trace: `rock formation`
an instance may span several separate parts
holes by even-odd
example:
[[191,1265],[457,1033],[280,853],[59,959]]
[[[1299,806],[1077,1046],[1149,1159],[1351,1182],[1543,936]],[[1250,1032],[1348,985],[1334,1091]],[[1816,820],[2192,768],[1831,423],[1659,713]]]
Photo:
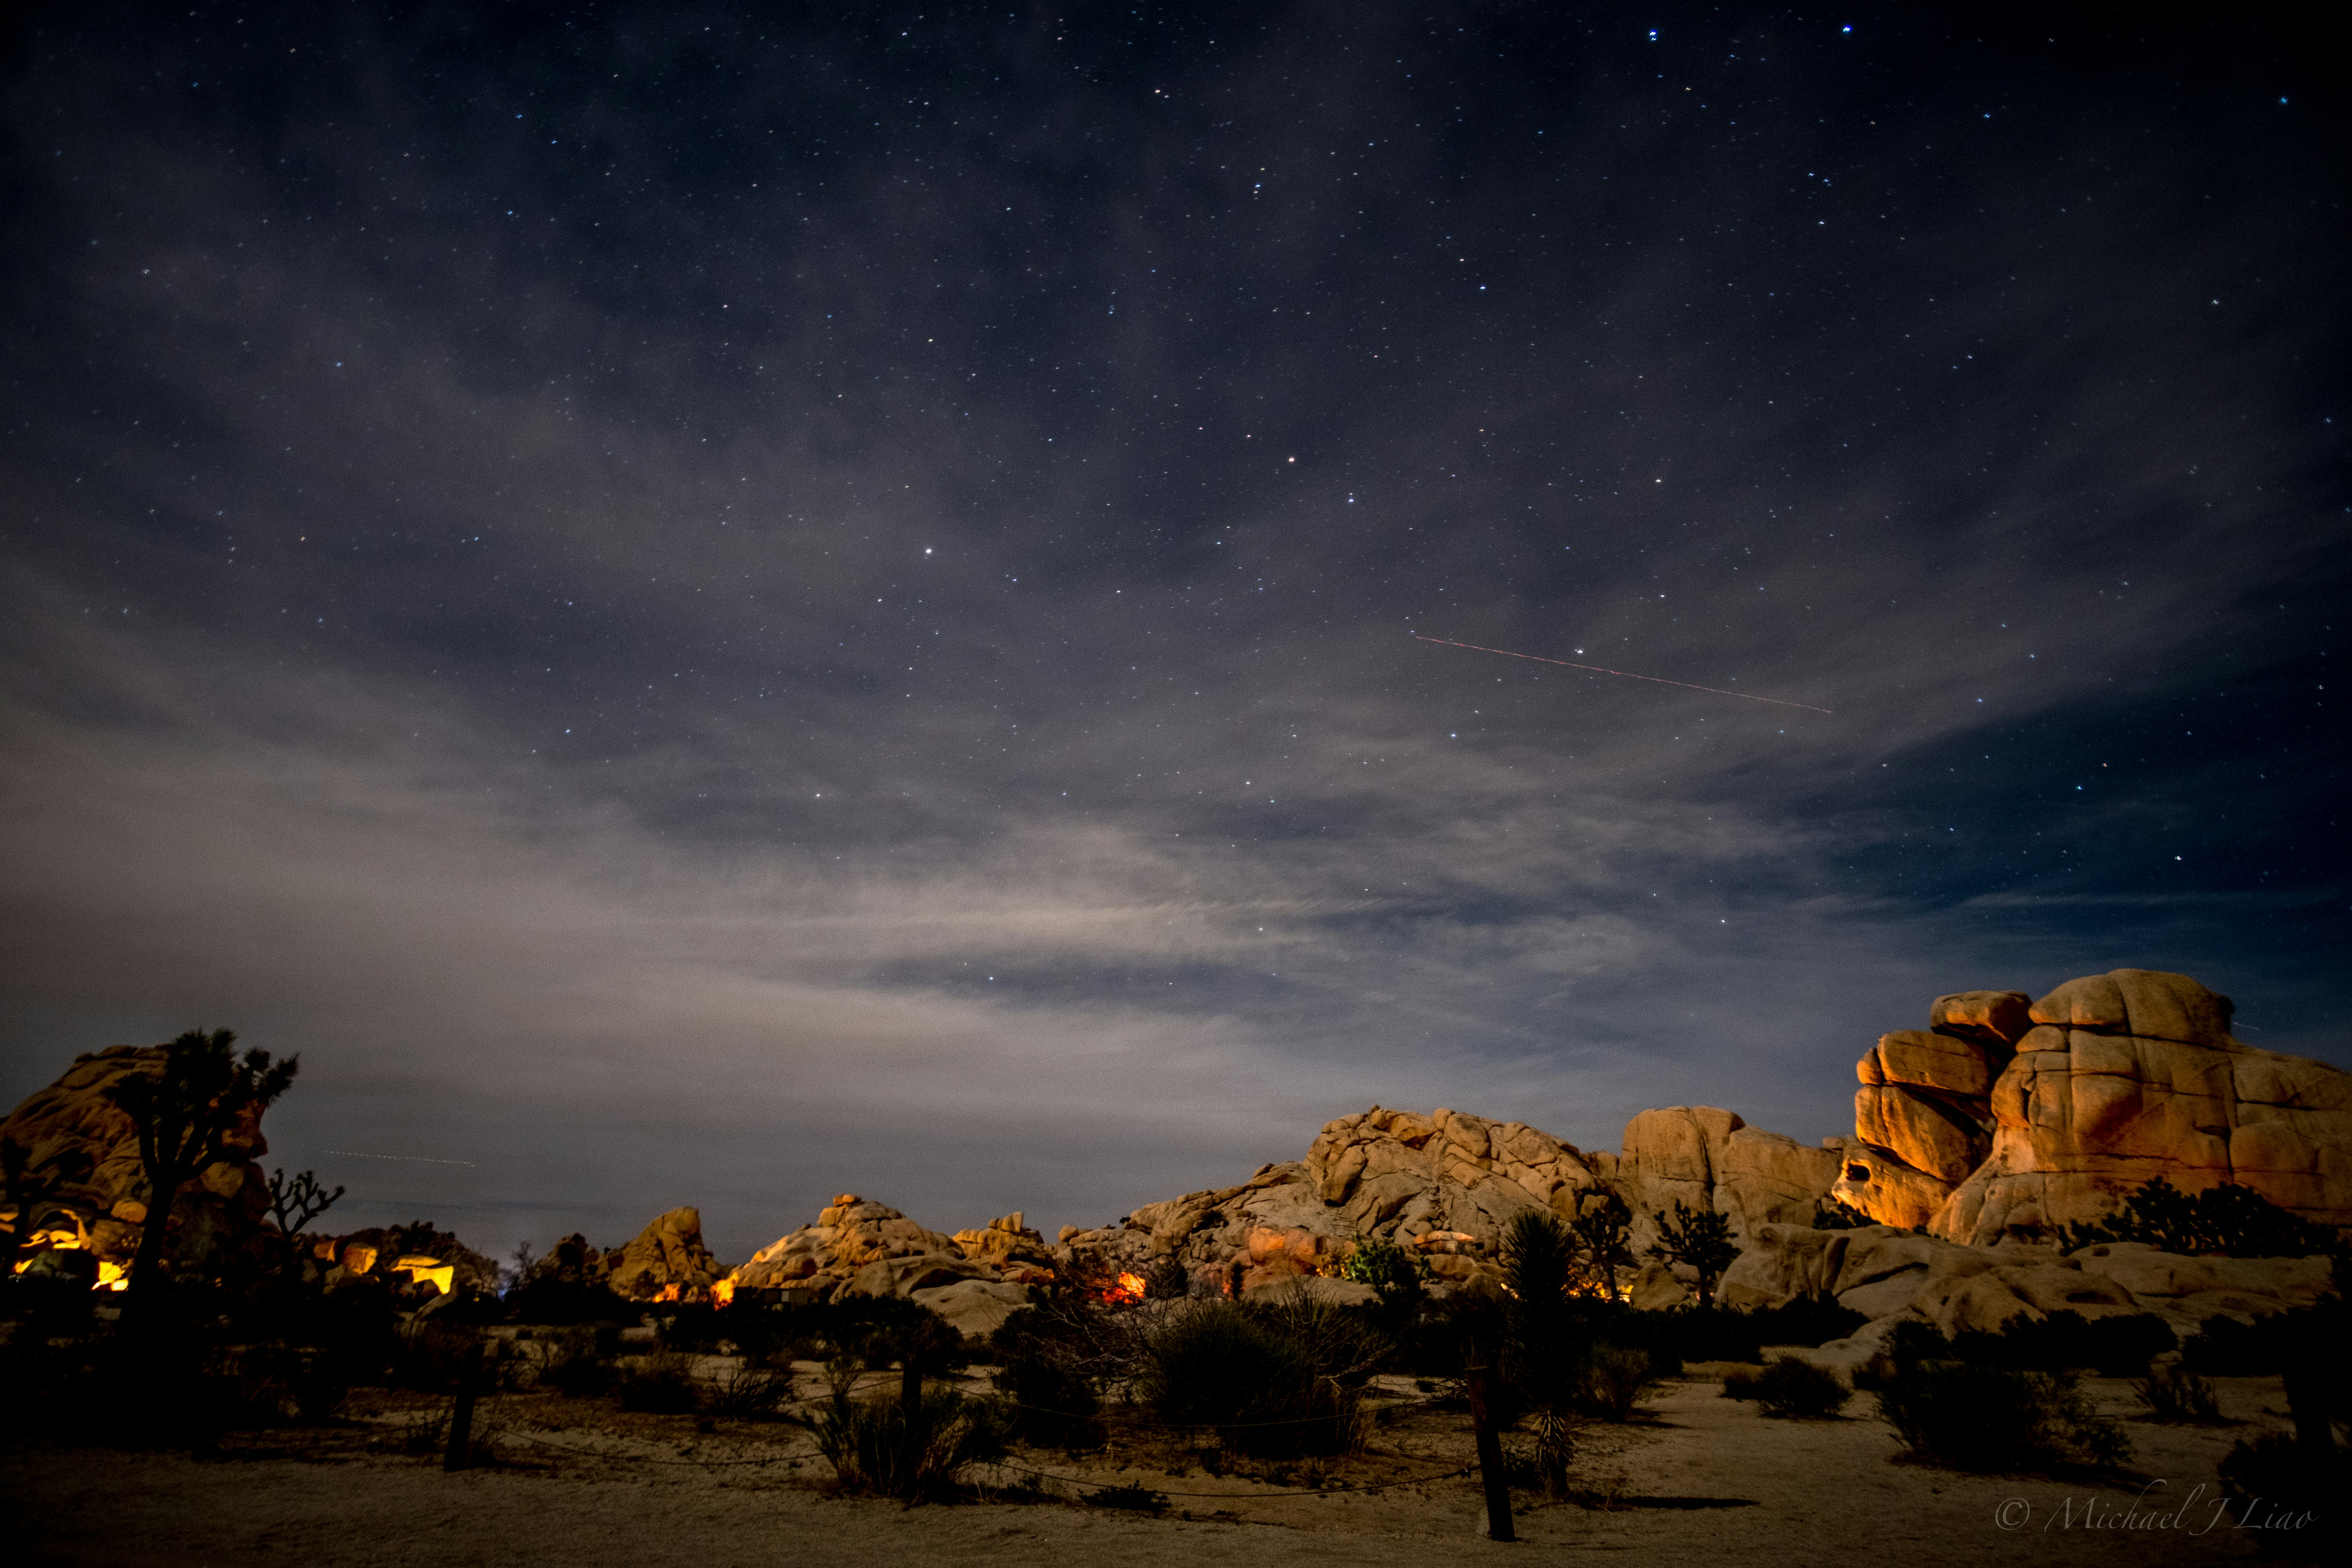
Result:
[[[55,1083],[26,1099],[0,1126],[0,1142],[21,1149],[25,1160],[18,1187],[31,1195],[25,1213],[7,1216],[16,1237],[47,1237],[51,1248],[89,1251],[117,1273],[131,1261],[152,1204],[131,1121],[108,1097],[112,1088],[132,1074],[158,1075],[165,1058],[164,1047],[119,1046],[79,1057]],[[174,1262],[195,1263],[248,1247],[259,1237],[268,1212],[266,1174],[256,1162],[268,1152],[257,1110],[248,1110],[228,1139],[229,1156],[205,1169],[180,1193],[168,1220]]]
[[657,1217],[625,1247],[604,1280],[608,1288],[624,1298],[639,1300],[674,1300],[702,1298],[729,1272],[703,1245],[699,1211],[690,1206],[675,1209]]
[[1973,1245],[2053,1236],[2060,1226],[2102,1218],[2144,1183],[2161,1175],[2185,1192],[2233,1182],[2315,1223],[2352,1226],[2352,1076],[2324,1063],[2246,1047],[2228,1033],[2232,1004],[2184,975],[2128,969],[2071,981],[2030,1005],[2021,993],[1972,992],[1937,999],[1927,1031],[1888,1034],[1859,1062],[1855,1139],[1848,1145],[1835,1195],[1879,1221]]
[[[765,1247],[726,1278],[732,1291],[791,1289],[809,1292],[811,1299],[823,1300],[842,1292],[900,1297],[967,1279],[999,1280],[1002,1271],[994,1264],[968,1258],[952,1237],[926,1229],[892,1208],[850,1193],[837,1195],[814,1225],[803,1226]],[[1018,1233],[1013,1239],[1043,1241],[1034,1232]]]
[[2173,1257],[2137,1244],[2099,1244],[2066,1255],[2056,1247],[2009,1241],[1995,1247],[1970,1247],[1882,1225],[1830,1231],[1769,1224],[1759,1226],[1721,1282],[1718,1299],[1733,1309],[1769,1308],[1800,1297],[1826,1295],[1875,1321],[1927,1321],[1950,1332],[1967,1330],[1998,1331],[2013,1317],[2038,1319],[2065,1310],[2090,1319],[2142,1312],[2157,1313],[2184,1339],[2216,1314],[2243,1321],[2314,1303],[2331,1287],[2328,1258],[2253,1259]]

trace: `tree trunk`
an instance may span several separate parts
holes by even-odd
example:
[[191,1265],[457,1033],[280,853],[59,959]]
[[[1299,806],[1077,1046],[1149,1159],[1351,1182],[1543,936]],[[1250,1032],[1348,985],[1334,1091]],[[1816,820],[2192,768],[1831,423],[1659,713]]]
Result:
[[1516,1537],[1498,1436],[1487,1405],[1488,1369],[1483,1365],[1465,1368],[1474,1429],[1475,1445],[1486,1503],[1488,1539],[1499,1542],[1514,1542]]
[[148,1212],[135,1256],[124,1304],[125,1321],[144,1324],[152,1315],[152,1304],[162,1291],[161,1267],[167,1238],[168,1221],[173,1201],[185,1176],[165,1184],[152,1184]]

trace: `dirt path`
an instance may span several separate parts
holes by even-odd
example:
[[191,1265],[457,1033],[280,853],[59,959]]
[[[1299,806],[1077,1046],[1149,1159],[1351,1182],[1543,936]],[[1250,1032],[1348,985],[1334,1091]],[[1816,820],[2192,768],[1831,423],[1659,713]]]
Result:
[[[1049,1458],[1034,1462],[1057,1473],[1215,1497],[1171,1496],[1171,1514],[1157,1520],[1062,1503],[916,1508],[824,1497],[815,1465],[708,1465],[700,1460],[789,1452],[795,1439],[662,1441],[620,1428],[538,1434],[567,1447],[500,1469],[445,1476],[432,1461],[321,1441],[293,1456],[214,1460],[89,1450],[13,1452],[0,1460],[25,1562],[89,1568],[215,1568],[256,1563],[352,1568],[638,1568],[649,1563],[891,1568],[938,1563],[1428,1564],[1432,1553],[1526,1561],[1598,1552],[1626,1564],[1883,1563],[1904,1568],[1994,1563],[2202,1564],[2250,1555],[2246,1539],[2212,1521],[2212,1467],[2236,1436],[2279,1422],[2275,1379],[2225,1384],[2225,1411],[2248,1424],[2209,1431],[2129,1424],[2146,1486],[1966,1476],[1899,1462],[1890,1430],[1870,1415],[1826,1423],[1769,1422],[1703,1382],[1671,1385],[1641,1426],[1589,1428],[1575,1470],[1580,1487],[1625,1494],[1635,1507],[1528,1506],[1517,1517],[1522,1546],[1485,1542],[1474,1484],[1457,1479],[1374,1493],[1272,1496],[1257,1483]],[[1451,1434],[1383,1433],[1373,1445],[1443,1462]],[[2125,1385],[2098,1384],[2102,1404],[2126,1414]],[[519,1423],[501,1451],[531,1453]],[[2203,1500],[2162,1521],[2203,1484]]]

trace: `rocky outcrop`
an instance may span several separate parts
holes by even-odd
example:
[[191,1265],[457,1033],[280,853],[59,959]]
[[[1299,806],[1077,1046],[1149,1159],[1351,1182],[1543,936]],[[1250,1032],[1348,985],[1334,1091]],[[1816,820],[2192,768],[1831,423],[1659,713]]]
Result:
[[[132,1074],[159,1075],[166,1047],[119,1046],[79,1057],[55,1083],[26,1099],[0,1126],[0,1141],[23,1152],[22,1190],[33,1195],[24,1214],[6,1216],[15,1235],[45,1237],[53,1247],[88,1251],[118,1270],[131,1263],[152,1205],[131,1121],[110,1099],[111,1089]],[[268,1152],[257,1109],[248,1108],[227,1139],[228,1156],[201,1172],[178,1195],[170,1216],[170,1257],[178,1264],[194,1263],[257,1244],[268,1213],[267,1176],[256,1162]]]
[[1541,1211],[1570,1219],[1607,1193],[1619,1193],[1634,1213],[1636,1247],[1655,1234],[1649,1216],[1679,1200],[1729,1215],[1738,1233],[1770,1221],[1812,1221],[1841,1167],[1839,1148],[1811,1148],[1747,1125],[1736,1113],[1706,1107],[1641,1112],[1627,1128],[1624,1154],[1587,1151],[1519,1121],[1497,1121],[1443,1108],[1426,1115],[1377,1106],[1325,1125],[1301,1162],[1263,1166],[1248,1182],[1142,1206],[1117,1228],[1064,1233],[1064,1247],[1095,1253],[1106,1268],[1142,1271],[1171,1258],[1202,1287],[1250,1292],[1286,1280],[1330,1277],[1360,1237],[1391,1242],[1417,1252],[1438,1280],[1452,1284],[1500,1278],[1496,1259],[1505,1231],[1517,1215]]
[[2331,1288],[2327,1258],[2247,1259],[2173,1257],[2134,1244],[2103,1244],[2064,1254],[2057,1247],[2012,1242],[1978,1248],[1882,1225],[1841,1231],[1766,1224],[1721,1280],[1717,1299],[1735,1310],[1772,1307],[1801,1297],[1828,1296],[1874,1320],[1926,1321],[1950,1333],[1970,1329],[1995,1332],[2014,1317],[2038,1320],[2058,1310],[2073,1311],[2087,1319],[2146,1312],[2160,1315],[2184,1339],[2216,1314],[2245,1321],[2314,1304]]
[[1729,1216],[1735,1235],[1743,1237],[1763,1224],[1812,1224],[1841,1172],[1843,1140],[1817,1148],[1746,1124],[1737,1113],[1712,1107],[1676,1107],[1637,1113],[1626,1126],[1622,1156],[1615,1165],[1614,1184],[1634,1214],[1633,1239],[1638,1249],[1656,1237],[1652,1215],[1670,1212],[1676,1202]]
[[950,1236],[926,1229],[893,1208],[845,1193],[821,1212],[816,1222],[779,1238],[726,1278],[735,1289],[787,1288],[805,1290],[820,1300],[843,1293],[898,1296],[972,1278],[995,1279],[992,1266],[967,1258]]
[[433,1223],[419,1220],[405,1226],[366,1228],[341,1235],[310,1239],[313,1256],[327,1266],[322,1279],[330,1290],[362,1287],[386,1289],[403,1302],[416,1306],[459,1297],[495,1294],[499,1287],[499,1269],[493,1260],[467,1247],[455,1234],[440,1232]]
[[966,1338],[985,1338],[994,1332],[1013,1313],[1032,1300],[1031,1291],[1023,1285],[974,1279],[912,1290],[909,1298],[939,1314]]
[[607,1287],[625,1299],[639,1300],[700,1300],[729,1272],[703,1244],[698,1209],[689,1206],[672,1210],[656,1218],[625,1247],[606,1278]]
[[2126,969],[2071,981],[2030,1005],[2019,992],[1972,992],[1937,1000],[1927,1031],[1888,1034],[1859,1062],[1855,1140],[1848,1146],[1835,1194],[1876,1220],[1970,1244],[2054,1237],[2062,1226],[2102,1219],[2141,1185],[2160,1175],[2186,1192],[2233,1182],[2318,1225],[2352,1226],[2352,1076],[2326,1064],[2247,1047],[2229,1035],[2231,1003],[2185,975]]

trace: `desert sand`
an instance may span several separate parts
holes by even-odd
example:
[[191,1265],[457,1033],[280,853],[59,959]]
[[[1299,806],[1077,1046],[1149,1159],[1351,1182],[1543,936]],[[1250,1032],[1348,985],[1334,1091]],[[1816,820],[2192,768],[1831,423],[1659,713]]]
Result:
[[[436,1415],[431,1400],[392,1395],[335,1428],[245,1436],[221,1458],[80,1449],[17,1449],[0,1461],[26,1562],[88,1568],[165,1568],[274,1563],[362,1568],[635,1568],[646,1563],[895,1565],[934,1563],[1423,1564],[1434,1554],[1507,1562],[1595,1552],[1620,1563],[2208,1563],[2252,1555],[2251,1541],[2215,1515],[2213,1466],[2235,1438],[2284,1422],[2277,1379],[2216,1379],[2231,1426],[2172,1428],[2137,1420],[2126,1383],[2090,1383],[2102,1411],[2125,1418],[2137,1451],[2132,1479],[1968,1476],[1908,1462],[1864,1394],[1837,1421],[1771,1421],[1696,1375],[1668,1384],[1634,1424],[1583,1428],[1573,1479],[1587,1500],[1556,1505],[1516,1492],[1517,1545],[1486,1541],[1479,1492],[1466,1476],[1365,1490],[1302,1492],[1308,1471],[1285,1486],[1203,1473],[1178,1454],[1136,1450],[1082,1459],[1021,1450],[1015,1462],[1093,1485],[1139,1484],[1168,1493],[1170,1511],[1160,1519],[1058,1500],[915,1507],[825,1495],[826,1468],[794,1426],[638,1415],[536,1395],[499,1395],[483,1407],[495,1467],[446,1475],[436,1458],[406,1452],[402,1432]],[[1456,1468],[1469,1459],[1466,1425],[1455,1412],[1413,1406],[1405,1384],[1399,1418],[1375,1427],[1364,1456],[1335,1468],[1328,1480],[1359,1487]]]

